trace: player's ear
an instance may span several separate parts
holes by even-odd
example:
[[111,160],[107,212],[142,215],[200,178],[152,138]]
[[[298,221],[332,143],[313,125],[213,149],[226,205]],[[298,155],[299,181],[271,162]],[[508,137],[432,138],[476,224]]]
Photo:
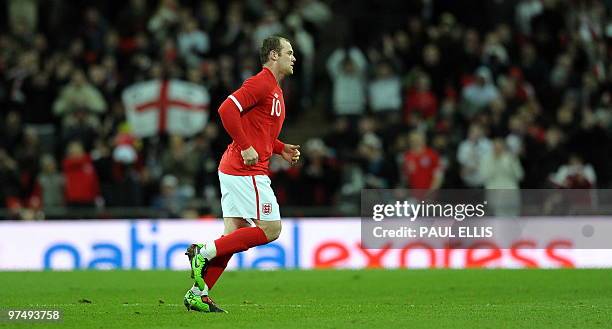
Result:
[[276,60],[278,59],[279,55],[279,53],[275,50],[271,50],[271,59]]

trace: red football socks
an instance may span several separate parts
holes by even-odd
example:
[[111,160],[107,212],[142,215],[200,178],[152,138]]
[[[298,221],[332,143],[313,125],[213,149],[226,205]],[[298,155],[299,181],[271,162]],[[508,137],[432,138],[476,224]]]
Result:
[[234,253],[244,251],[250,248],[267,243],[268,240],[263,231],[258,227],[248,227],[246,228],[241,228],[227,235],[222,236],[215,241],[217,256],[213,258],[207,268],[204,279],[209,289],[212,289],[215,284],[224,271],[227,265]]
[[209,289],[212,289],[215,284],[224,271],[228,264],[233,254],[229,254],[222,256],[213,258],[208,266],[205,274],[204,279]]
[[216,257],[221,257],[225,255],[231,255],[235,253],[245,251],[252,247],[268,243],[268,239],[262,229],[258,227],[246,227],[238,229],[227,235],[221,237],[215,241],[216,251]]

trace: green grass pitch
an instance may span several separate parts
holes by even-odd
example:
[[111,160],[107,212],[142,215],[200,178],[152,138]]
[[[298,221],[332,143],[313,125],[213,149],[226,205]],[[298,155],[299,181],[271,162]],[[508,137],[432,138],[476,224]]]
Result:
[[61,308],[64,313],[63,323],[32,323],[0,322],[0,327],[21,328],[281,328],[366,328],[373,329],[426,328],[612,328],[612,270],[368,270],[320,271],[238,271],[225,273],[211,295],[230,314],[206,314],[186,311],[182,303],[182,297],[190,284],[188,272],[156,271],[0,272],[0,308]]

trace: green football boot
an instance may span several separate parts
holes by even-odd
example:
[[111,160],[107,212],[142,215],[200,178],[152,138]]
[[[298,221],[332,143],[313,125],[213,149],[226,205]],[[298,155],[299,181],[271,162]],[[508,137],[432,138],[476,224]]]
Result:
[[222,313],[228,313],[228,312],[222,309],[208,296],[201,296],[201,298],[200,300],[209,307],[209,312],[213,312],[213,313],[217,312]]
[[205,283],[203,277],[209,262],[210,261],[200,254],[200,250],[203,246],[203,244],[192,244],[184,254],[188,256],[191,268],[191,276],[194,280],[195,285],[202,291],[207,291]]
[[217,306],[215,302],[208,296],[199,296],[193,293],[190,288],[187,292],[184,297],[184,304],[188,311],[193,310],[198,312],[213,313],[228,313],[226,311]]
[[188,311],[193,310],[199,312],[211,312],[211,310],[210,306],[202,301],[201,297],[195,294],[190,290],[188,290],[184,297],[184,304]]

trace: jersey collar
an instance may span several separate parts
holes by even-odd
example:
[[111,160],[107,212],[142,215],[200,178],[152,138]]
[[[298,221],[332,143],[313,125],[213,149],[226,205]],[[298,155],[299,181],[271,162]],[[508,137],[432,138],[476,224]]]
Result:
[[275,82],[276,85],[280,86],[279,82],[277,80],[272,72],[269,68],[264,66],[262,70],[262,71],[267,72],[267,73],[271,79]]

